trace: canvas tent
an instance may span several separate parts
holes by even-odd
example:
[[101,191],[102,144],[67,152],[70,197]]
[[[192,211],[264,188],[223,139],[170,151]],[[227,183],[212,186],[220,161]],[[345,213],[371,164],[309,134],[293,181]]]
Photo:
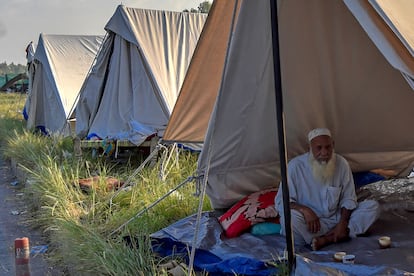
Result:
[[[414,76],[413,39],[412,2],[406,0],[392,1],[305,1],[295,0],[291,1],[279,1],[279,30],[281,69],[281,79],[285,113],[287,154],[289,159],[307,150],[306,133],[313,128],[325,126],[331,129],[336,139],[336,150],[348,159],[354,172],[380,168],[393,170],[405,176],[412,167],[414,159],[414,132],[410,126],[414,113],[414,91],[410,86]],[[199,159],[198,174],[208,176],[207,193],[214,208],[227,208],[246,195],[265,188],[277,185],[280,179],[278,145],[270,20],[268,1],[218,1],[214,3],[163,139],[176,142],[204,142],[204,147]]]
[[[197,176],[202,178],[203,185],[214,209],[228,208],[245,196],[254,192],[279,185],[281,170],[279,140],[280,129],[286,136],[287,160],[307,151],[307,132],[316,127],[329,127],[335,136],[336,151],[347,158],[354,173],[378,168],[389,169],[400,175],[407,175],[414,163],[414,132],[410,126],[414,114],[412,81],[414,76],[413,39],[413,20],[414,2],[407,0],[348,0],[338,1],[278,0],[278,32],[281,74],[275,74],[270,2],[266,0],[215,0],[200,39],[174,110],[163,138],[164,142],[203,142],[204,146],[198,161]],[[261,269],[242,275],[270,275],[265,261],[280,250],[287,248],[280,235],[271,235],[260,238],[248,234],[232,239],[223,239],[217,217],[209,212],[186,218],[152,235],[163,242],[195,248],[199,256],[207,252],[215,257],[214,263],[204,263],[201,257],[193,261],[198,268],[215,270],[219,266],[229,272],[241,269]],[[405,246],[389,252],[379,252],[371,248],[376,242],[375,237],[355,239],[347,245],[345,251],[359,253],[366,265],[343,266],[332,263],[332,250],[343,251],[345,247],[342,243],[318,254],[308,254],[323,264],[298,256],[296,275],[334,275],[401,275],[400,269],[413,268],[409,260],[412,256],[412,243],[407,239],[405,230],[398,227],[391,232],[399,237]],[[275,108],[279,92],[283,95],[283,114],[285,125],[278,130],[277,116],[282,111]],[[411,214],[399,221],[386,219],[378,222],[391,226],[412,221]],[[383,234],[384,225],[377,225],[376,232]],[[246,268],[252,260],[261,260],[252,266]],[[281,92],[275,89],[278,80],[281,84]],[[381,266],[380,261],[397,268]],[[177,232],[185,227],[186,231]]]
[[186,13],[128,8],[120,4],[106,26],[107,36],[103,46],[97,57],[97,61],[86,80],[80,94],[80,98],[76,110],[76,133],[81,138],[97,137],[105,139],[127,140],[138,146],[148,137],[155,134],[161,137],[168,121],[207,15],[198,13]]
[[91,67],[103,39],[103,36],[87,35],[50,35],[41,33],[39,38],[34,56],[29,68],[29,78],[31,82],[26,104],[27,124],[27,129],[40,128],[48,133],[57,132],[66,135],[70,135],[70,126],[66,123],[83,82],[88,72]]

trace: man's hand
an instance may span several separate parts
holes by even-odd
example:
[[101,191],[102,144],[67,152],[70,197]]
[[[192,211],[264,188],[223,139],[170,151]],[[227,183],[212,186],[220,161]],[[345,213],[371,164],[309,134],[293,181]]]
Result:
[[333,242],[335,242],[335,243],[343,240],[349,237],[348,224],[348,222],[347,221],[343,221],[341,220],[336,226],[327,233],[327,235],[333,235]]
[[338,224],[331,230],[327,233],[333,235],[333,240],[334,242],[338,242],[343,240],[349,237],[349,233],[348,224],[352,211],[345,208],[341,208],[341,218]]
[[306,206],[298,204],[294,202],[291,202],[290,205],[291,209],[294,209],[302,213],[303,215],[309,231],[312,233],[316,233],[319,232],[321,227],[319,218],[314,211],[310,208]]
[[311,233],[315,233],[319,232],[321,227],[319,218],[311,208],[304,206],[302,206],[299,211],[303,214],[306,224],[307,222],[308,229]]

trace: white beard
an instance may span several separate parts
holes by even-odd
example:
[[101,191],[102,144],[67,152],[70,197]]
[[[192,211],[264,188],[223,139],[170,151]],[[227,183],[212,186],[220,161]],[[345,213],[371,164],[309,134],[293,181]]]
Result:
[[336,158],[335,153],[332,154],[332,158],[327,162],[321,162],[315,159],[311,151],[310,154],[309,161],[312,168],[313,175],[316,180],[321,182],[322,183],[327,184],[333,177],[335,172],[336,162]]

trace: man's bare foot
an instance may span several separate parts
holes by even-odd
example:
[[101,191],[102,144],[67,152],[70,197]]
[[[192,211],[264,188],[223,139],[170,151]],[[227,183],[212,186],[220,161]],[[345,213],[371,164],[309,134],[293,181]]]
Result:
[[349,240],[350,238],[349,236],[345,236],[339,239],[335,240],[333,233],[328,233],[328,234],[313,238],[311,244],[312,250],[316,251],[317,250],[321,249],[323,247],[336,242],[343,242]]
[[321,248],[330,244],[334,242],[333,237],[333,235],[324,235],[322,236],[316,237],[312,239],[311,246],[314,251],[321,249]]

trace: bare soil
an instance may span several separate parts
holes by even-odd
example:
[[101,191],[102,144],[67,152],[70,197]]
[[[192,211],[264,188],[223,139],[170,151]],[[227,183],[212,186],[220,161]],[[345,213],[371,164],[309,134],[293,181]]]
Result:
[[20,265],[17,266],[17,274],[16,271],[16,257],[14,245],[15,239],[25,237],[29,238],[30,254],[28,267],[31,276],[43,276],[68,275],[59,268],[49,265],[47,260],[48,248],[45,239],[40,230],[31,226],[29,222],[30,213],[24,201],[23,190],[25,183],[20,183],[18,178],[13,173],[10,162],[5,160],[0,155],[0,246],[0,276],[20,275],[21,271],[25,269]]

